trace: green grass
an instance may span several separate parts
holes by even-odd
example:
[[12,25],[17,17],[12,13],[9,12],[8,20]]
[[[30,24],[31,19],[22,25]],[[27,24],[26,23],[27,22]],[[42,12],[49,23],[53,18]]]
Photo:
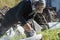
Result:
[[42,40],[60,40],[59,36],[58,38],[58,33],[60,33],[60,28],[52,30],[44,30],[46,31],[42,32],[43,36]]
[[18,40],[24,38],[26,38],[26,36],[21,34],[22,35],[15,36],[9,39],[12,40]]

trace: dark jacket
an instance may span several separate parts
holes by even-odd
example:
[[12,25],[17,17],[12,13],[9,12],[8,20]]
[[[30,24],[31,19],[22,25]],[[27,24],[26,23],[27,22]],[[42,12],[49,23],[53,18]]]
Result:
[[31,3],[30,1],[21,1],[19,4],[9,10],[5,15],[3,20],[2,21],[0,29],[0,36],[1,36],[12,26],[19,21],[23,24],[21,25],[24,25],[28,19],[29,12],[30,14],[32,12]]

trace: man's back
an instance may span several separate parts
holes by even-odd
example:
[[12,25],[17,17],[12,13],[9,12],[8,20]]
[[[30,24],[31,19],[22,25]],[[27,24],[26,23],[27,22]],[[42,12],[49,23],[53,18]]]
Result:
[[[22,22],[23,20],[21,21],[20,16],[21,18],[24,17],[24,20],[25,20],[25,18],[27,18],[27,17],[25,17],[25,16],[27,16],[27,14],[29,14],[33,10],[31,9],[31,5],[29,1],[22,1],[22,2],[20,2],[19,4],[12,8],[5,14],[4,19],[2,20],[2,24],[0,28],[0,36],[2,36],[13,24],[17,23],[18,21],[21,21]],[[26,15],[24,16],[24,15]],[[4,29],[4,30],[3,30]]]

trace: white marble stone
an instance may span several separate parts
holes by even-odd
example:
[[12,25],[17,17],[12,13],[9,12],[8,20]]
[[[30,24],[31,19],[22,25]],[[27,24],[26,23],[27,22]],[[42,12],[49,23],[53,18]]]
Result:
[[51,29],[60,28],[60,22],[52,22],[48,23],[50,28]]
[[42,34],[38,34],[40,35],[35,35],[35,36],[23,39],[19,39],[22,40],[40,40],[42,38]]

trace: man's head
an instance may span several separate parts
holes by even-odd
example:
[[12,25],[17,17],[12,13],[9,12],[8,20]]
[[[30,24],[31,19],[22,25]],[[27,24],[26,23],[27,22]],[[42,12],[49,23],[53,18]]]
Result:
[[43,12],[43,8],[44,9],[46,5],[45,0],[32,0],[32,4],[34,7],[36,9],[41,12]]
[[44,5],[44,3],[36,2],[35,7],[38,13],[42,13],[44,8],[45,8]]

